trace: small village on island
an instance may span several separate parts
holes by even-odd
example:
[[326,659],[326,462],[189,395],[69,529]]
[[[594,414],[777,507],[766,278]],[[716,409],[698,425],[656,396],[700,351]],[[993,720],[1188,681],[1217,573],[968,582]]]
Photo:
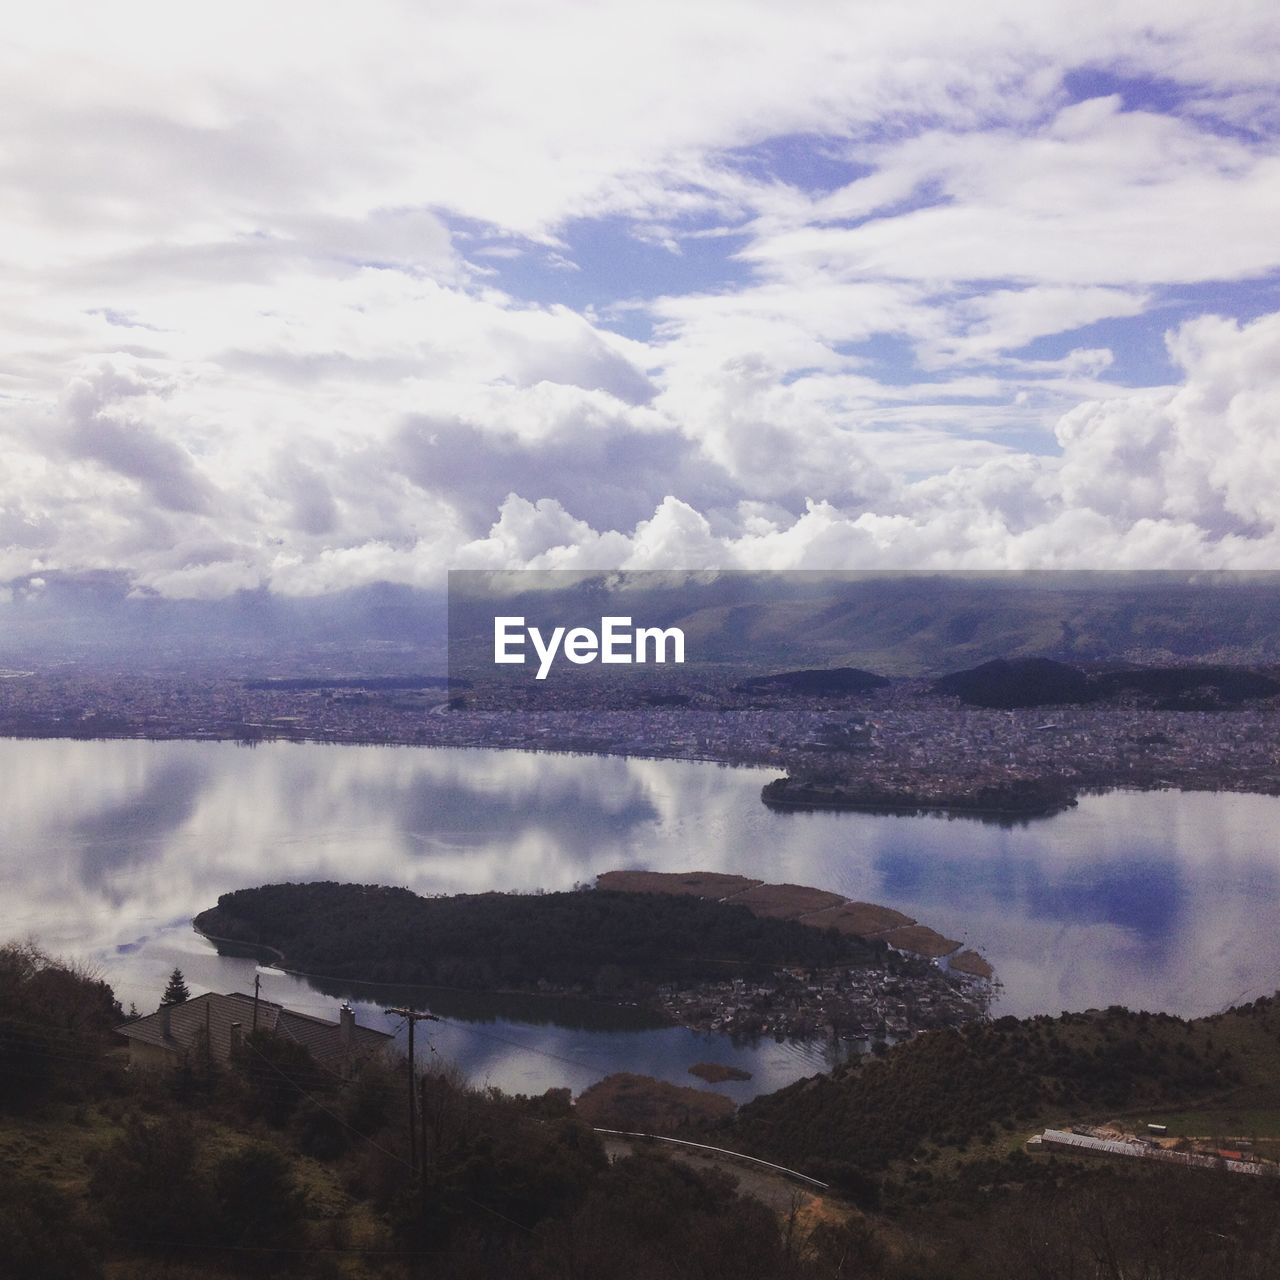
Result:
[[996,987],[992,967],[982,956],[891,908],[849,900],[827,890],[788,884],[769,884],[742,876],[708,872],[628,871],[606,871],[596,879],[599,889],[696,895],[744,907],[758,916],[795,921],[813,928],[832,928],[868,942],[884,943],[885,964],[873,966],[781,967],[766,975],[700,982],[694,987],[666,982],[657,987],[656,1006],[678,1025],[739,1036],[771,1035],[778,1038],[813,1039],[826,1036],[863,1048],[897,1042],[925,1030],[956,1026],[986,1016]]
[[813,1039],[828,1035],[837,1040],[874,1045],[897,1042],[922,1031],[961,1024],[984,1013],[991,983],[963,975],[947,977],[939,970],[913,973],[911,977],[887,977],[883,971],[861,968],[835,968],[816,971],[785,969],[764,980],[737,979],[702,985],[694,992],[663,984],[658,991],[658,1007],[675,1023],[700,1030],[723,1032],[736,1036],[772,1035],[778,1038]]

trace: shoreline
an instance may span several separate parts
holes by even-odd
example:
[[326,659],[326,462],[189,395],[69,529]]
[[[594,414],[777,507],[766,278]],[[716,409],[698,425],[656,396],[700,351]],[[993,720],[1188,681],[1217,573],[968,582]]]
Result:
[[[887,816],[918,816],[928,814],[945,814],[955,816],[997,817],[1013,819],[1046,818],[1055,816],[1077,806],[1078,797],[1043,808],[1000,808],[969,806],[943,801],[934,803],[905,801],[900,804],[872,801],[841,800],[834,797],[827,800],[766,797],[762,795],[762,802],[769,808],[781,810],[862,812]],[[1132,788],[1139,790],[1164,790],[1170,788],[1152,787],[1148,788]],[[1107,787],[1102,790],[1123,789],[1119,787]]]
[[[391,981],[323,974],[291,967],[286,953],[274,945],[215,933],[201,921],[222,907],[211,907],[191,918],[191,928],[221,954],[275,958],[272,967],[333,994],[350,995],[350,988],[452,993],[497,998],[537,998],[613,1010],[633,1010],[653,1018],[658,1025],[756,1040],[766,1037],[803,1043],[825,1040],[852,1046],[879,1038],[898,1039],[935,1026],[953,1026],[989,1016],[988,998],[994,983],[989,961],[969,950],[954,971],[938,961],[959,954],[962,946],[892,909],[851,902],[821,890],[756,883],[753,888],[765,891],[797,891],[838,900],[820,912],[779,913],[768,905],[747,908],[753,916],[777,917],[820,930],[826,924],[806,917],[861,908],[898,919],[877,921],[875,935],[831,921],[834,931],[881,949],[881,961],[826,962],[801,974],[793,963],[773,965],[753,976],[753,962],[742,961],[739,974],[671,985],[659,981],[637,999],[603,999],[573,987],[516,988],[492,986],[453,987],[438,983]],[[596,883],[600,893],[671,895],[669,889],[617,889],[607,882],[610,876],[630,876],[634,872],[603,872]],[[947,945],[936,952],[916,940],[892,938],[894,932],[910,932]],[[916,967],[905,971],[889,958],[894,952]],[[701,874],[659,873],[664,882]],[[829,996],[844,1006],[835,1012],[824,1006]],[[867,987],[869,974],[879,974],[876,992]],[[714,895],[708,900],[723,903],[730,900]],[[892,1000],[892,1011],[880,1006]],[[742,1004],[750,995],[750,1011]]]
[[191,917],[190,924],[195,934],[216,945],[220,942],[230,949],[225,953],[235,958],[253,959],[251,955],[235,957],[234,948],[244,952],[269,951],[279,958],[279,963],[269,966],[288,976],[316,983],[425,991],[438,991],[469,995],[572,1001],[599,1008],[616,1009],[639,1009],[661,1019],[664,1026],[684,1025],[668,1019],[660,1012],[632,1002],[611,1001],[568,990],[543,990],[491,987],[463,987],[432,983],[411,983],[384,981],[320,974],[291,967],[285,963],[287,956],[276,947],[264,943],[251,943],[210,933],[199,925],[197,917]]
[[[10,729],[0,733],[0,741],[27,742],[75,742],[228,743],[249,750],[265,745],[386,748],[425,751],[485,751],[554,756],[670,761],[674,763],[712,764],[722,768],[776,773],[782,766],[775,760],[731,759],[721,755],[652,750],[647,751],[548,746],[544,744],[414,742],[407,740],[367,737],[341,738],[305,735],[279,735],[250,739],[223,732],[158,734],[150,733],[19,733]],[[781,812],[847,812],[899,816],[941,816],[1009,821],[1055,817],[1077,806],[1081,797],[1120,791],[1143,793],[1174,791],[1193,793],[1256,795],[1280,798],[1280,776],[1266,778],[1211,780],[1172,777],[1149,781],[1124,776],[1105,781],[1088,778],[1072,789],[1070,800],[1042,808],[1008,809],[958,805],[945,802],[892,803],[847,801],[815,803],[807,800],[761,798],[766,807]]]

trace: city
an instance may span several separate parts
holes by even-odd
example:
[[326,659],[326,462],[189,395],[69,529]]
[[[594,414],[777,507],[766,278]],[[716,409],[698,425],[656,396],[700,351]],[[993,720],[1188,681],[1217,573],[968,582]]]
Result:
[[647,684],[583,678],[531,692],[500,681],[446,687],[442,677],[252,681],[230,675],[156,676],[101,673],[70,667],[43,672],[12,672],[0,682],[0,733],[17,737],[220,739],[249,744],[270,740],[539,750],[698,760],[775,768],[793,777],[856,790],[873,807],[968,809],[979,794],[1049,781],[1064,803],[1088,788],[1119,787],[1280,793],[1280,709],[1275,698],[1258,699],[1223,710],[1160,710],[1131,698],[1075,705],[991,710],[933,693],[928,681],[899,679],[882,688],[836,698],[736,691],[742,671],[687,667]]

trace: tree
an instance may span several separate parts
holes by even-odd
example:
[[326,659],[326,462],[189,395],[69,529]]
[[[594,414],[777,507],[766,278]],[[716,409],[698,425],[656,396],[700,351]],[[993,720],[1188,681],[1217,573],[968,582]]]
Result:
[[67,1194],[52,1183],[18,1170],[0,1168],[0,1255],[8,1275],[40,1276],[46,1280],[100,1280],[103,1271],[95,1259],[89,1231],[79,1206]]
[[31,942],[0,945],[0,1106],[18,1105],[51,1089],[84,1089],[100,1072],[100,1056],[112,1027],[119,1023],[123,1014],[111,988],[82,967],[52,959]]
[[245,1036],[243,1064],[250,1091],[249,1108],[278,1127],[287,1123],[301,1100],[308,1095],[326,1090],[334,1084],[335,1077],[321,1068],[304,1045],[261,1028]]
[[180,969],[175,967],[169,978],[160,1003],[160,1008],[185,1002],[190,999],[190,992],[185,983],[185,979]]
[[[261,1142],[251,1142],[222,1158],[215,1167],[213,1183],[220,1219],[219,1240],[237,1248],[288,1248],[298,1243],[298,1235],[305,1204],[288,1157],[274,1147]],[[277,1267],[280,1261],[277,1257],[269,1260]]]
[[180,1116],[148,1124],[138,1115],[131,1115],[119,1137],[105,1148],[97,1161],[88,1187],[93,1202],[120,1245],[153,1248],[175,1243],[190,1245],[210,1238],[215,1212],[209,1181],[202,1158],[203,1134]]

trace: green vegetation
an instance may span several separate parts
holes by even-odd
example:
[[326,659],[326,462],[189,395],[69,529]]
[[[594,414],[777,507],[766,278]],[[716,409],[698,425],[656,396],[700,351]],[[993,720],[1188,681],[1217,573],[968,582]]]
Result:
[[872,780],[831,775],[815,776],[810,774],[782,777],[764,784],[760,796],[765,805],[781,808],[822,809],[855,809],[875,812],[898,813],[940,809],[955,813],[994,814],[1016,817],[1040,816],[1053,813],[1076,804],[1074,789],[1064,780],[1056,777],[1016,778],[973,786],[947,794],[922,795],[906,786],[887,786]]
[[1004,709],[1048,704],[1079,703],[1093,700],[1098,695],[1082,671],[1069,665],[1043,658],[1023,658],[1014,660],[996,659],[972,669],[954,672],[934,681],[933,690],[938,693],[957,696],[968,705]]
[[887,686],[889,682],[887,678],[871,672],[851,667],[827,668],[789,671],[748,678],[733,687],[733,692],[791,694],[814,696],[836,696],[849,695]]
[[752,1073],[734,1066],[713,1062],[695,1064],[688,1068],[690,1074],[697,1076],[707,1082],[712,1084],[730,1081],[746,1081],[752,1079]]
[[933,682],[934,692],[957,696],[968,705],[1000,709],[1060,704],[1079,704],[1129,696],[1161,710],[1222,710],[1252,699],[1272,697],[1280,693],[1280,682],[1265,674],[1244,668],[1215,665],[1131,668],[1087,673],[1070,665],[1044,658],[1033,657],[1011,660],[997,659],[968,670],[956,671]]
[[879,1057],[867,1058],[753,1101],[741,1110],[726,1141],[817,1175],[864,1185],[869,1175],[893,1177],[918,1158],[938,1159],[941,1151],[1006,1152],[1011,1131],[1019,1144],[1034,1126],[1135,1115],[1143,1123],[1161,1109],[1221,1109],[1225,1102],[1259,1111],[1280,1104],[1280,1003],[1270,997],[1214,1017],[1188,1021],[1162,1014],[1134,1013],[1116,1006],[1105,1011],[1018,1020],[1011,1018],[921,1036]]
[[900,963],[882,945],[788,921],[757,917],[744,908],[688,896],[591,891],[524,895],[486,894],[423,899],[406,889],[328,883],[267,885],[222,895],[217,906],[196,916],[196,926],[217,941],[273,948],[291,968],[335,978],[487,989],[533,989],[540,986],[633,998],[660,983],[681,983],[796,965],[811,967]]
[[[6,1058],[0,1119],[0,1275],[43,1280],[194,1280],[283,1274],[330,1280],[339,1278],[569,1280],[586,1276],[610,1280],[713,1280],[717,1278],[823,1280],[837,1274],[830,1251],[801,1259],[774,1212],[737,1194],[730,1179],[644,1153],[609,1164],[597,1137],[570,1112],[568,1090],[529,1100],[471,1088],[444,1070],[414,1080],[422,1167],[415,1174],[409,1139],[407,1064],[374,1060],[349,1082],[325,1074],[302,1049],[254,1032],[237,1061],[221,1066],[197,1052],[185,1071],[128,1070],[92,1017],[68,1021],[67,1010],[114,1008],[109,989],[28,947],[0,948],[6,980],[0,987],[0,1013],[6,1033],[25,1026],[24,1046],[44,1052],[40,1091],[11,1087],[27,1078]],[[32,1004],[27,997],[32,983],[61,995],[59,1004]]]
[[645,1134],[666,1134],[699,1127],[734,1112],[734,1104],[729,1098],[705,1089],[682,1086],[631,1073],[615,1073],[597,1082],[583,1092],[577,1100],[577,1114],[595,1126]]
[[104,1050],[113,1027],[123,1021],[123,1013],[110,988],[83,969],[55,962],[32,943],[15,943],[0,947],[0,1112],[48,1097],[58,1085],[70,1087],[91,1076],[97,1056]]
[[161,1009],[166,1006],[185,1002],[190,999],[190,992],[180,969],[175,967],[170,976],[160,1001]]
[[1149,1170],[1027,1156],[1020,1154],[974,1162],[949,1179],[931,1182],[928,1170],[916,1171],[917,1204],[897,1210],[894,1219],[910,1240],[914,1259],[868,1275],[899,1280],[1029,1280],[1128,1280],[1263,1280],[1274,1275],[1280,1232],[1280,1187],[1272,1180],[1177,1169]]
[[1138,1116],[1139,1127],[1152,1123],[1165,1125],[1169,1137],[1208,1138],[1221,1138],[1219,1145],[1227,1146],[1233,1140],[1243,1136],[1257,1139],[1259,1146],[1275,1144],[1280,1138],[1280,1097],[1276,1105],[1268,1107],[1233,1106],[1217,1107],[1209,1106],[1190,1110],[1153,1109]]
[[1029,1157],[1019,1149],[1032,1120],[1136,1116],[1186,1117],[1274,1117],[1280,1086],[1280,1007],[1271,999],[1195,1022],[1117,1010],[927,1034],[863,1064],[756,1101],[736,1121],[685,1119],[716,1141],[834,1175],[868,1212],[852,1212],[833,1198],[782,1215],[738,1194],[727,1173],[644,1152],[609,1163],[596,1136],[572,1110],[567,1089],[529,1100],[471,1088],[445,1070],[415,1079],[421,1173],[411,1168],[405,1063],[373,1060],[348,1082],[323,1072],[301,1048],[255,1032],[228,1066],[199,1055],[178,1072],[129,1071],[104,1031],[120,1014],[109,987],[27,946],[0,947],[0,1044],[21,1050],[0,1060],[0,1274],[55,1280],[205,1280],[274,1274],[333,1280],[406,1280],[425,1274],[445,1280],[721,1280],[1089,1280],[1271,1277],[1280,1240],[1280,1181],[1176,1169],[1129,1169],[1061,1156]]

